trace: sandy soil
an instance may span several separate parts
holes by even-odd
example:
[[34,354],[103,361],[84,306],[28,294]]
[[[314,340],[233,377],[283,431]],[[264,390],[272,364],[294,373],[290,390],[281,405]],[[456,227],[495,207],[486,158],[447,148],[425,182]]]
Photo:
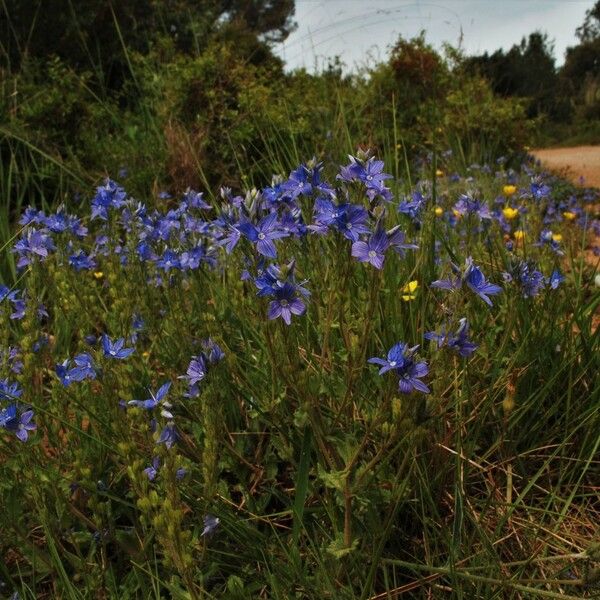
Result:
[[584,185],[589,186],[600,187],[600,146],[577,146],[579,147],[532,150],[531,153],[543,163],[547,167],[554,170],[564,172],[574,183],[579,183],[579,178],[584,177]]
[[[578,146],[578,147],[532,150],[532,154],[541,161],[544,166],[565,175],[575,183],[600,188],[600,146]],[[600,272],[600,258],[595,255],[591,249],[592,245],[600,245],[600,235],[594,239],[590,239],[587,247],[584,252],[586,262]],[[600,324],[600,306],[592,317],[592,333]],[[600,207],[597,205],[591,209],[597,213]],[[583,181],[579,180],[583,176]]]

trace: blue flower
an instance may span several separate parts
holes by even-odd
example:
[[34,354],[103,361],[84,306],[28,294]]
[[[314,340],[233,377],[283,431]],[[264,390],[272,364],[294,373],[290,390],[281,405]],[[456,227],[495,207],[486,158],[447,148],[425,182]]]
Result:
[[98,217],[104,220],[108,220],[108,208],[120,208],[125,202],[126,195],[125,191],[112,180],[107,179],[105,185],[97,188],[97,192],[91,204],[92,210],[91,219]]
[[[333,195],[333,190],[329,184],[321,181],[322,163],[317,163],[314,158],[308,165],[302,164],[295,170],[291,172],[288,180],[280,185],[280,191],[293,202],[299,195],[307,196],[314,192],[318,192],[329,195]],[[272,197],[268,199],[272,204]]]
[[544,183],[540,176],[536,176],[538,177],[533,178],[531,183],[530,190],[533,197],[537,200],[543,199],[550,195],[551,189],[548,185]]
[[9,368],[13,373],[20,374],[24,366],[20,356],[21,351],[19,347],[14,347],[10,346],[4,351],[0,351],[0,364]]
[[451,349],[461,356],[468,357],[477,349],[478,345],[473,343],[468,339],[469,325],[466,318],[459,319],[459,327],[455,334],[446,334],[443,328],[441,333],[431,332],[425,333],[424,338],[436,342],[439,349],[445,344]]
[[458,289],[464,284],[487,304],[492,307],[492,303],[488,296],[497,294],[503,291],[501,287],[487,281],[480,268],[474,265],[471,257],[468,257],[465,262],[465,269],[462,275],[460,269],[456,265],[452,264],[452,269],[456,275],[448,279],[437,280],[431,283],[431,287],[450,291]]
[[270,265],[254,282],[259,291],[257,295],[263,297],[274,297],[274,300],[270,303],[268,311],[268,319],[274,319],[280,317],[284,320],[286,324],[291,325],[291,314],[300,315],[305,312],[306,306],[300,297],[308,297],[311,293],[303,286],[304,282],[296,283],[294,278],[295,262],[294,260],[282,267],[275,265]]
[[400,369],[404,366],[405,362],[404,352],[407,350],[406,344],[401,343],[397,343],[388,351],[387,359],[383,359],[375,357],[369,359],[368,362],[372,364],[376,364],[380,366],[379,375],[383,374],[394,369]]
[[367,241],[358,241],[353,243],[351,253],[358,261],[369,263],[378,269],[382,269],[384,264],[386,250],[389,246],[389,242],[386,233],[382,228],[378,226],[375,232],[369,237]]
[[140,242],[136,247],[136,252],[138,256],[141,261],[159,260],[159,257],[155,254],[150,245],[146,242]]
[[491,219],[492,217],[489,208],[484,202],[474,198],[472,195],[466,194],[462,194],[459,198],[454,207],[454,210],[458,213],[463,216],[467,214],[474,214],[483,219]]
[[133,330],[137,332],[141,331],[145,328],[145,324],[144,320],[142,316],[137,313],[133,315],[132,326]]
[[410,200],[405,198],[398,206],[398,212],[408,215],[413,221],[419,222],[420,216],[427,199],[420,191],[414,191]]
[[17,406],[13,403],[0,411],[0,428],[6,428],[8,424],[16,420],[17,414]]
[[20,441],[25,442],[28,440],[29,432],[34,430],[38,427],[32,421],[34,414],[34,410],[25,410],[19,414],[16,404],[12,404],[0,411],[0,428],[3,428],[14,433],[15,435]]
[[93,379],[96,377],[93,360],[89,353],[80,353],[74,357],[74,361],[78,368],[83,369],[86,373],[86,377]]
[[333,202],[330,198],[319,196],[315,201],[313,208],[313,212],[314,224],[308,226],[310,230],[320,234],[326,234],[329,226],[333,226],[336,219],[338,219],[344,208],[339,206]]
[[14,400],[22,396],[22,390],[17,383],[10,383],[7,378],[0,381],[0,400]]
[[400,224],[387,232],[388,245],[398,254],[403,258],[406,254],[405,250],[414,250],[418,249],[418,245],[411,243],[407,243],[405,233],[400,228]]
[[193,270],[198,269],[205,257],[205,252],[203,246],[196,246],[187,251],[181,253],[179,261],[179,264],[182,271]]
[[564,256],[564,252],[560,248],[560,244],[557,240],[557,236],[549,229],[543,229],[540,233],[539,241],[532,245],[539,247],[546,245],[550,247],[551,250],[559,256]]
[[546,284],[546,279],[540,271],[535,266],[531,261],[520,261],[509,266],[509,270],[502,275],[506,282],[515,282],[520,285],[524,297],[529,298],[537,296]]
[[175,444],[178,438],[178,435],[175,428],[175,424],[171,421],[169,421],[162,430],[156,444],[163,444],[169,449]]
[[378,196],[387,201],[392,201],[392,196],[391,191],[384,184],[385,180],[392,178],[392,176],[383,172],[384,162],[376,159],[372,157],[366,160],[362,160],[356,157],[349,156],[350,164],[342,167],[339,174],[337,175],[337,179],[347,182],[360,182],[364,184],[366,188],[366,195],[372,201]]
[[209,514],[205,515],[203,520],[204,526],[201,536],[205,536],[209,537],[215,533],[220,523],[220,519],[212,515]]
[[415,362],[414,355],[419,346],[418,345],[411,348],[406,343],[398,342],[389,351],[386,359],[375,357],[369,359],[368,363],[379,365],[380,367],[379,375],[391,370],[398,376],[399,392],[409,394],[414,390],[424,393],[430,393],[429,387],[419,380],[428,374],[429,370],[426,362]]
[[238,225],[238,229],[252,242],[256,244],[256,250],[261,254],[269,258],[276,258],[277,251],[273,240],[279,239],[290,235],[286,232],[281,230],[277,221],[277,213],[273,212],[264,217],[256,226],[247,221]]
[[346,238],[352,241],[357,241],[360,234],[365,234],[370,232],[367,222],[369,217],[368,212],[364,207],[349,203],[345,203],[337,205],[331,199],[320,196],[315,202],[313,210],[314,223],[308,227],[312,231],[322,235],[327,233],[329,227],[333,227],[343,234]]
[[92,256],[88,256],[83,250],[79,250],[79,251],[69,257],[69,262],[72,267],[77,271],[86,270],[90,270],[96,268],[96,263]]
[[180,269],[181,266],[178,254],[174,250],[166,249],[162,257],[161,257],[156,260],[156,266],[168,273],[171,269]]
[[225,247],[226,254],[229,254],[233,251],[241,238],[242,234],[237,225],[227,223],[224,228],[226,233],[218,240],[218,244]]
[[45,334],[41,334],[43,335],[39,336],[35,343],[34,343],[32,348],[34,352],[38,352],[44,347],[48,345],[48,336]]
[[31,206],[30,206],[25,209],[18,223],[22,225],[27,225],[31,223],[39,224],[43,225],[46,221],[46,216],[43,210],[38,210]]
[[152,465],[148,467],[143,470],[147,477],[149,481],[154,481],[158,473],[158,470],[160,466],[160,457],[155,456],[152,461]]
[[488,282],[480,269],[472,263],[470,257],[467,261],[467,266],[463,278],[467,286],[488,305],[492,307],[492,303],[488,296],[497,294],[501,292],[502,288],[499,286]]
[[309,169],[304,165],[300,165],[297,169],[291,172],[288,180],[281,185],[281,190],[287,193],[292,201],[300,195],[306,196],[311,194],[312,190],[311,182],[309,181],[310,173]]
[[104,354],[107,357],[118,359],[126,359],[134,352],[134,348],[124,348],[125,341],[124,338],[120,338],[113,343],[107,335],[103,333],[102,339],[102,343]]
[[199,384],[206,376],[209,366],[215,364],[223,359],[225,355],[219,346],[211,338],[201,341],[204,351],[197,356],[193,356],[189,364],[185,375],[179,377],[179,379],[187,380],[190,387],[188,391],[185,395],[187,397],[194,397],[198,395],[199,391]]
[[20,255],[16,265],[19,269],[24,267],[31,263],[34,258],[43,259],[47,258],[49,251],[55,250],[55,246],[51,237],[44,230],[28,230],[23,236],[15,245],[12,251]]
[[11,291],[9,287],[0,284],[0,303],[6,299],[7,299],[13,303],[18,294],[18,290],[13,290]]
[[203,380],[206,375],[206,365],[204,357],[202,355],[198,356],[193,356],[188,366],[185,376],[181,376],[181,378],[187,379],[190,386],[196,386],[199,382]]
[[10,314],[10,319],[16,320],[20,320],[24,318],[25,314],[26,306],[26,301],[22,298],[18,298],[16,294],[19,292],[15,292],[15,295],[11,298],[9,298],[13,305],[14,312]]
[[168,241],[171,236],[173,231],[181,229],[181,224],[179,220],[179,216],[176,211],[171,210],[164,216],[158,217],[153,233],[154,236],[164,241]]
[[201,209],[210,209],[211,207],[203,198],[203,192],[196,192],[195,190],[188,188],[183,197],[183,201],[188,208]]
[[160,414],[165,417],[172,420],[173,416],[170,410],[173,406],[164,400],[171,386],[171,382],[167,382],[161,386],[155,394],[150,390],[149,391],[151,398],[144,400],[132,400],[128,402],[128,405],[141,408],[148,410],[152,410],[162,403],[164,407]]
[[557,289],[561,283],[565,280],[565,276],[561,274],[561,272],[555,269],[550,276],[547,281],[547,282],[553,290]]
[[301,210],[295,209],[284,213],[281,219],[280,224],[281,230],[293,236],[300,237],[306,234],[307,228],[303,220]]
[[292,315],[302,315],[306,309],[306,305],[299,296],[298,290],[296,286],[290,282],[286,282],[280,287],[274,290],[274,295],[275,299],[271,301],[268,310],[268,318],[272,320],[276,318],[281,317],[287,325],[291,325],[291,319]]
[[538,269],[530,268],[527,263],[523,263],[521,267],[521,271],[519,279],[522,287],[523,295],[526,298],[533,297],[539,294],[540,290],[545,286],[545,279],[542,273]]
[[212,338],[208,338],[202,341],[202,345],[206,354],[205,355],[209,362],[209,363],[214,364],[221,361],[225,356],[225,354],[218,344],[211,339]]
[[358,241],[359,235],[369,233],[370,229],[367,223],[368,219],[368,212],[364,207],[348,203],[339,206],[334,222],[335,227],[348,239],[353,242]]
[[55,370],[61,382],[65,387],[69,386],[72,382],[80,382],[88,378],[91,379],[95,379],[96,373],[93,364],[92,357],[87,353],[83,353],[76,356],[74,360],[76,366],[72,368],[69,368],[70,361],[67,359],[62,364],[56,365]]

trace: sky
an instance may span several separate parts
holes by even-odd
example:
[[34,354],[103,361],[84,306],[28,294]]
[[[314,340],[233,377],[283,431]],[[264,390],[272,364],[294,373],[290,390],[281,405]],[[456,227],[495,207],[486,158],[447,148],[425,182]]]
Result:
[[310,71],[320,68],[331,58],[339,56],[349,71],[386,58],[389,48],[401,35],[406,38],[414,37],[422,30],[426,30],[426,40],[438,49],[445,42],[462,47],[468,55],[494,51],[499,48],[507,49],[535,30],[546,32],[554,43],[554,54],[557,65],[562,64],[566,48],[576,44],[575,30],[584,20],[586,11],[594,5],[594,0],[434,0],[430,1],[376,0],[296,0],[296,20],[298,27],[285,42],[276,46],[276,53],[285,60],[288,69],[304,67]]

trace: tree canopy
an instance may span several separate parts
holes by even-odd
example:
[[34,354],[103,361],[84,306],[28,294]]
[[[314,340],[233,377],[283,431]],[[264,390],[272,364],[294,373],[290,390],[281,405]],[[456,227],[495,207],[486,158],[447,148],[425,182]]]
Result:
[[93,69],[107,71],[123,61],[125,49],[145,53],[162,37],[170,40],[180,52],[191,53],[202,51],[210,35],[232,26],[256,36],[259,41],[268,44],[284,40],[295,27],[293,16],[295,11],[294,0],[26,0],[4,0],[0,5],[0,56],[9,68],[16,69],[26,58],[46,58],[54,54],[75,69]]

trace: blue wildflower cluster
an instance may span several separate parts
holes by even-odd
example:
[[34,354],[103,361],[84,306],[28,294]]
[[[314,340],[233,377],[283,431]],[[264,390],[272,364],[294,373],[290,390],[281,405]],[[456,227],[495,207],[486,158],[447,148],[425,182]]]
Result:
[[460,289],[464,285],[487,304],[493,306],[489,296],[498,294],[503,290],[500,286],[490,283],[486,278],[480,268],[475,265],[471,257],[468,257],[465,262],[465,266],[463,270],[453,263],[451,265],[454,276],[447,279],[436,280],[430,284],[432,287],[448,291]]
[[[235,556],[242,538],[231,535],[242,521],[246,536],[266,531],[290,532],[301,544],[317,522],[316,546],[337,557],[354,550],[355,536],[382,515],[399,473],[412,485],[404,457],[416,457],[422,474],[447,451],[450,428],[478,435],[477,444],[534,421],[523,402],[517,421],[510,414],[525,389],[539,390],[535,361],[559,374],[565,365],[573,369],[569,385],[593,389],[584,366],[592,363],[591,313],[597,299],[580,294],[588,304],[576,322],[586,343],[567,345],[573,326],[553,327],[567,305],[566,290],[594,278],[562,272],[579,233],[600,230],[586,199],[554,188],[551,178],[533,170],[513,171],[504,164],[470,167],[466,178],[426,159],[417,185],[394,180],[372,154],[362,151],[338,168],[311,159],[263,188],[235,192],[226,187],[211,195],[192,190],[156,193],[144,204],[110,178],[95,190],[87,216],[74,216],[62,205],[54,213],[27,208],[15,246],[16,286],[0,286],[0,318],[4,320],[0,350],[0,466],[2,474],[22,471],[32,477],[48,466],[48,482],[40,476],[40,490],[49,485],[61,504],[57,539],[73,556],[111,561],[110,553],[152,551],[160,578],[176,569],[171,585],[199,592],[211,577],[193,575],[191,566],[202,557],[216,570],[210,552],[222,543],[217,556]],[[430,432],[437,452],[406,453],[415,431],[424,447]],[[590,352],[585,361],[573,360],[573,354]],[[328,507],[318,502],[327,487]],[[234,592],[238,583],[221,578]],[[25,530],[35,531],[35,515]],[[299,477],[297,457],[305,465]]]
[[423,361],[416,361],[415,354],[420,346],[409,347],[407,343],[399,342],[389,350],[386,359],[375,357],[370,358],[367,362],[381,366],[379,373],[381,375],[391,370],[398,378],[398,388],[401,393],[408,394],[416,390],[423,393],[429,393],[430,391],[427,385],[420,380],[427,375],[429,371],[428,365]]
[[[306,280],[296,280],[296,261],[277,263],[285,239],[302,240],[311,235],[332,235],[348,241],[352,258],[381,270],[391,249],[402,259],[408,250],[418,249],[400,224],[386,230],[384,223],[394,196],[387,184],[392,177],[384,172],[384,163],[364,152],[339,169],[335,186],[323,179],[323,164],[313,160],[294,169],[287,178],[276,177],[270,186],[235,196],[229,188],[222,188],[219,202],[210,205],[199,192],[188,189],[177,205],[160,213],[131,198],[120,185],[110,179],[98,187],[91,203],[90,221],[100,221],[93,238],[80,217],[68,214],[62,206],[53,215],[28,207],[20,220],[25,230],[14,246],[18,269],[47,260],[54,252],[76,272],[95,271],[113,254],[123,266],[143,265],[147,284],[157,286],[172,285],[175,277],[183,277],[201,268],[216,269],[220,247],[228,254],[243,246],[244,260],[256,274],[244,269],[242,280],[252,279],[259,298],[268,298],[267,316],[269,320],[280,319],[287,325],[306,312],[310,294]],[[508,205],[506,196],[499,196],[492,210],[477,191],[460,194],[447,218],[449,227],[456,227],[461,218],[473,215],[489,224],[495,221],[508,237],[517,241],[525,235],[512,228],[517,216],[527,213],[525,209]],[[490,306],[502,287],[489,281],[470,256],[462,269],[451,262],[452,276],[431,282],[431,287],[452,292],[465,287]],[[530,189],[520,188],[521,201],[545,202],[544,223],[584,218],[576,199],[558,202],[550,201],[550,186],[532,171]],[[545,286],[555,290],[564,278],[556,268],[547,279],[528,261],[515,259],[513,266],[503,273],[505,283],[517,282],[524,297],[535,297]],[[97,378],[99,368],[94,358],[87,351],[56,365],[56,372],[63,385]],[[431,197],[426,181],[396,205],[396,211],[418,230]],[[456,334],[429,332],[425,337],[457,351],[462,356],[468,356],[477,347],[467,340],[468,322],[463,318]],[[193,358],[187,371],[188,395],[195,395],[208,367],[216,358],[209,351]],[[126,360],[134,351],[123,337],[112,341],[105,333],[100,339],[104,358]],[[23,319],[27,305],[25,293],[2,286],[0,299],[12,304],[11,320]],[[559,237],[546,226],[535,245],[562,256]],[[147,408],[161,402],[169,387],[163,386],[150,401],[131,401],[129,405]],[[508,172],[504,192],[510,197],[516,190],[514,172]],[[401,362],[410,372],[412,349],[404,348]],[[161,440],[168,444],[175,438],[167,429]],[[43,304],[37,308],[38,319],[48,315]],[[135,327],[130,341],[134,342],[143,327]],[[436,239],[436,253],[442,245]]]
[[518,286],[524,298],[532,298],[538,295],[546,286],[555,291],[565,279],[558,269],[553,270],[550,276],[546,277],[538,269],[532,261],[528,260],[516,260],[509,268],[509,270],[503,273],[503,278],[506,283],[513,283]]
[[[219,269],[228,254],[240,253],[245,266],[240,279],[253,282],[258,298],[267,298],[266,315],[269,320],[281,319],[287,326],[306,313],[310,296],[307,279],[297,279],[297,262],[289,256],[302,251],[309,238],[329,236],[348,244],[349,255],[359,262],[382,271],[391,250],[400,260],[420,246],[409,238],[420,230],[431,204],[431,188],[425,180],[395,205],[395,212],[407,222],[389,225],[394,196],[388,184],[393,177],[384,172],[384,163],[367,153],[349,157],[350,162],[339,169],[333,185],[324,178],[324,165],[313,159],[291,171],[287,178],[274,177],[270,186],[238,195],[223,187],[217,200],[209,204],[201,193],[189,188],[176,203],[168,193],[160,197],[168,204],[162,210],[152,209],[128,195],[120,185],[109,179],[97,189],[91,203],[90,223],[94,223],[93,233],[78,216],[68,214],[62,206],[52,214],[29,207],[20,220],[25,229],[13,247],[19,269],[32,267],[56,255],[57,261],[78,273],[93,272],[100,278],[107,262],[115,257],[123,268],[140,269],[148,286],[167,288],[190,277],[194,271]],[[527,233],[522,227],[528,199],[542,205],[544,227],[535,246],[562,257],[561,235],[553,233],[549,225],[568,221],[587,224],[578,199],[552,200],[550,185],[532,170],[529,187],[516,188],[516,174],[510,170],[497,173],[504,185],[502,194],[489,206],[479,190],[459,194],[450,211],[436,210],[435,215],[444,219],[449,230],[457,229],[462,220],[472,215],[489,231],[494,222],[507,239],[508,250],[517,251]],[[102,357],[84,351],[54,367],[63,386],[99,378],[102,360],[128,360],[145,325],[137,314],[129,338],[100,335]],[[492,307],[492,298],[503,290],[485,276],[481,268],[469,255],[462,268],[451,262],[451,276],[431,282],[430,287],[452,292],[464,288]],[[544,287],[554,291],[565,278],[557,268],[546,278],[532,262],[515,256],[502,276],[505,284],[517,284],[525,298],[537,296]],[[418,380],[426,374],[426,363],[413,360],[416,347],[396,344],[387,359],[399,377],[401,391],[423,391],[426,386]],[[166,400],[171,385],[168,381],[146,400],[130,400],[127,405],[151,411],[160,407],[160,415],[167,420],[158,441],[170,447],[176,438],[171,404]],[[193,357],[183,378],[189,384],[185,396],[195,397],[210,365],[223,358],[217,346],[209,342],[204,351]],[[456,333],[428,332],[424,337],[467,358],[478,346],[469,340],[468,320],[461,318]],[[29,304],[25,292],[1,286],[0,295],[1,307],[9,306],[10,320],[23,320]],[[3,409],[3,428],[19,431],[22,439],[31,428],[31,414],[14,403]],[[23,368],[17,348],[12,348],[5,359],[15,374]],[[435,240],[435,263],[441,263],[442,240]],[[49,316],[42,303],[34,308],[38,320]],[[33,348],[43,347],[43,335]],[[97,337],[87,336],[93,346]],[[473,164],[472,173],[482,168]],[[461,181],[454,174],[449,181]],[[465,181],[474,184],[473,176]]]
[[198,395],[200,390],[199,385],[205,378],[210,367],[220,362],[225,357],[224,353],[216,342],[209,338],[202,342],[203,350],[197,355],[192,357],[187,369],[186,374],[179,377],[180,379],[185,380],[188,384],[188,390],[185,395],[188,397],[194,397]]
[[55,370],[62,384],[67,387],[74,382],[80,382],[86,379],[96,379],[96,371],[94,367],[93,360],[89,353],[81,353],[73,358],[73,367],[70,366],[71,362],[68,358],[62,364],[56,365]]
[[455,333],[446,333],[444,327],[440,333],[432,332],[428,332],[424,334],[424,338],[435,342],[438,348],[445,346],[462,357],[469,357],[475,352],[478,346],[469,339],[469,324],[466,318],[459,319],[459,326]]
[[13,434],[22,442],[27,442],[30,432],[36,430],[36,425],[33,420],[34,415],[34,411],[19,401],[22,395],[22,390],[16,383],[12,383],[5,379],[0,381],[0,429],[4,429]]

